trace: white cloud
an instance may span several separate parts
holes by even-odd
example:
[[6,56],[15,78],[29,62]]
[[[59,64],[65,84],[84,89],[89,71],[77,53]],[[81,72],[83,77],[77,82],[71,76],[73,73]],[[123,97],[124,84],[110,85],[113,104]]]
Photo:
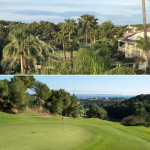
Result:
[[87,89],[67,89],[65,90],[72,94],[74,93],[77,94],[116,94],[127,95],[131,95],[146,94],[150,94],[150,89],[144,90],[135,90],[121,89],[116,91],[114,88],[114,90],[110,89],[91,89],[93,90]]
[[[57,20],[62,20],[65,18],[61,15],[56,16],[52,15],[48,16],[41,15],[37,15],[37,17],[35,17],[23,14],[18,14],[18,11],[22,10],[26,11],[30,10],[45,11],[49,11],[57,13],[60,13],[77,11],[82,12],[80,11],[86,12],[88,12],[87,11],[96,13],[98,18],[100,18],[100,22],[106,21],[109,17],[107,17],[107,15],[111,17],[110,18],[116,24],[127,24],[127,22],[131,22],[131,24],[138,23],[142,23],[142,21],[139,17],[142,15],[142,11],[141,0],[92,0],[94,1],[88,0],[57,0],[53,1],[43,0],[44,1],[38,0],[4,0],[6,1],[0,0],[1,5],[0,6],[0,12],[1,19],[6,20],[26,21],[28,20],[32,21],[36,21],[40,19],[43,20],[50,20],[51,18],[51,21],[57,22]],[[146,1],[147,14],[150,15],[150,7],[149,9],[150,2]],[[78,15],[71,13],[71,18],[77,19],[80,16],[76,16]],[[118,19],[114,19],[113,16],[118,17]],[[150,22],[149,17],[148,18],[148,22]],[[139,16],[135,16],[135,15],[139,15]]]

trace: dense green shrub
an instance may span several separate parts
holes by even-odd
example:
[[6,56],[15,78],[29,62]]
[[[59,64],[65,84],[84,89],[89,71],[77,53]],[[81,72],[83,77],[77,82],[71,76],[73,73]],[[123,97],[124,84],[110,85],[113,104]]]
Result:
[[87,114],[87,117],[90,118],[95,118],[104,119],[108,119],[107,115],[107,111],[103,108],[98,106],[99,105],[94,104],[90,104],[92,105],[89,105],[89,109],[86,114]]
[[122,122],[123,122],[124,125],[131,126],[135,126],[139,125],[140,122],[138,117],[133,115],[123,118]]

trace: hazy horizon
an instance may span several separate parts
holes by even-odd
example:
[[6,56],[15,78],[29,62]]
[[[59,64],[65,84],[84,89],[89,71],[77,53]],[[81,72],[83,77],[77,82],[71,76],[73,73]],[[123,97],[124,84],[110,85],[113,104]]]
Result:
[[[91,94],[96,94],[94,93],[101,94],[111,94],[130,95],[135,95],[146,94],[150,94],[150,77],[149,75],[133,76],[135,75],[129,76],[112,76],[114,75],[106,76],[92,76],[94,75],[86,76],[80,76],[62,75],[54,76],[56,75],[46,76],[42,76],[34,75],[35,79],[44,83],[46,83],[49,88],[54,90],[63,89],[72,94],[74,93],[77,94],[86,94],[84,93]],[[3,75],[5,76],[0,76],[0,79],[6,79],[10,80],[10,79],[15,76],[9,76]]]

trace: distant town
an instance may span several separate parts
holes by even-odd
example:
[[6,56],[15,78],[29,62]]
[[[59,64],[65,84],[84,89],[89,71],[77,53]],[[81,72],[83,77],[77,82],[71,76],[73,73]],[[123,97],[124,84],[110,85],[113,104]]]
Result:
[[87,98],[79,98],[79,100],[99,100],[104,101],[108,101],[112,100],[110,101],[115,100],[119,101],[123,101],[127,98],[121,97],[123,98],[118,97],[120,98],[115,97],[117,98],[102,97],[87,97],[89,98],[85,97]]

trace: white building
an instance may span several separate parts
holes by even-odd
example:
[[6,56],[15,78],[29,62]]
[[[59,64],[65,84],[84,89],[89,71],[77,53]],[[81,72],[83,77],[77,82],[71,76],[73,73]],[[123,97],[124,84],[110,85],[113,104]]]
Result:
[[[118,50],[125,53],[125,58],[141,58],[141,61],[138,62],[138,69],[141,70],[146,70],[147,65],[147,61],[146,54],[143,50],[137,47],[137,42],[136,44],[135,40],[138,40],[139,37],[143,37],[144,39],[144,32],[129,33],[127,32],[124,36],[123,38],[118,39]],[[137,63],[133,63],[133,66],[134,70],[136,65],[137,67]],[[148,37],[150,37],[150,32],[146,33],[148,34]]]

